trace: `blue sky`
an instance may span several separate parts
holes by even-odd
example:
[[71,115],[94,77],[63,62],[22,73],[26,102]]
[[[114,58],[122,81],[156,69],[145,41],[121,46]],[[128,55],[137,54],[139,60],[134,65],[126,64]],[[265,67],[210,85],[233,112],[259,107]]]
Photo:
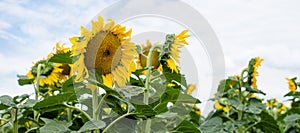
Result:
[[[300,65],[299,61],[300,53],[300,40],[299,36],[300,30],[300,10],[299,6],[300,2],[296,0],[285,1],[277,0],[229,0],[225,1],[217,0],[183,0],[188,4],[200,12],[208,21],[214,30],[220,41],[224,53],[226,65],[226,75],[228,76],[239,73],[247,64],[249,59],[253,57],[259,56],[265,59],[261,68],[259,68],[258,86],[266,93],[268,98],[276,97],[277,98],[281,97],[289,91],[284,77],[294,77],[300,75]],[[17,84],[16,74],[26,74],[33,62],[46,56],[52,49],[57,41],[68,43],[68,38],[78,34],[80,25],[86,25],[104,8],[118,0],[56,0],[52,1],[36,0],[0,0],[0,63],[0,80],[2,84],[0,86],[0,94],[14,95],[33,92],[33,88],[30,86],[19,87]],[[150,18],[144,18],[125,22],[126,26],[133,28],[133,34],[137,34],[145,31],[152,30],[157,31],[163,28],[164,32],[178,32],[183,28],[170,22],[162,20]],[[210,71],[208,59],[204,57],[202,62],[197,62],[197,68],[201,67],[199,77],[199,81],[190,81],[196,82],[199,87],[198,96],[201,100],[207,100],[201,98],[211,86],[205,84],[210,81],[206,78]],[[191,37],[190,41],[194,43],[186,48],[192,53],[204,51],[197,47],[195,40]]]

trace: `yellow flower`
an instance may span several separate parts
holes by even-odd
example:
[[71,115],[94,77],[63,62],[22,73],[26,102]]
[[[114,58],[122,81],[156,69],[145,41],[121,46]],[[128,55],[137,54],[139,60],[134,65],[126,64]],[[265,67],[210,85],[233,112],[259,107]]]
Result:
[[39,85],[42,86],[48,85],[51,86],[55,85],[55,84],[60,82],[61,75],[62,69],[58,68],[59,67],[52,63],[47,61],[48,60],[43,59],[34,64],[31,69],[27,74],[27,75],[30,79],[34,79],[34,82],[37,82],[37,73],[38,65],[40,64],[44,65],[41,67],[40,74],[40,80]]
[[92,30],[90,31],[83,27],[81,27],[81,37],[74,37],[70,38],[71,43],[73,44],[72,49],[72,56],[79,56],[78,60],[73,64],[74,72],[76,74],[75,81],[79,82],[84,80],[89,77],[88,70],[96,69],[101,73],[104,81],[104,84],[111,87],[115,80],[117,86],[121,87],[126,85],[126,83],[130,78],[131,73],[129,71],[131,63],[136,55],[136,46],[131,41],[131,30],[126,31],[126,27],[116,24],[113,20],[109,19],[107,24],[104,24],[104,21],[102,17],[98,17],[98,21],[92,21]]
[[223,107],[219,102],[218,100],[213,101],[215,102],[214,107],[218,110],[222,110],[223,108]]
[[[67,78],[72,77],[73,72],[72,67],[72,65],[70,64],[64,64],[58,63],[54,63],[58,68],[62,69],[61,76],[62,81],[68,80],[67,79]],[[54,50],[56,54],[61,53],[65,53],[70,52],[71,49],[67,47],[63,46],[66,44],[62,44],[62,45],[58,42],[57,42],[55,47],[52,49]],[[55,54],[52,52],[46,57],[50,58]]]
[[215,109],[219,110],[223,110],[224,112],[228,112],[230,110],[230,106],[228,105],[224,106],[220,104],[218,100],[213,101],[215,102],[214,105]]
[[278,103],[277,99],[273,98],[269,100],[267,100],[266,105],[268,107],[272,108],[278,105]]
[[196,88],[197,87],[193,84],[189,84],[191,85],[188,85],[188,87],[186,91],[186,93],[190,95],[191,93],[192,95],[192,93]]
[[259,57],[256,57],[255,60],[255,62],[253,66],[253,71],[251,75],[252,79],[251,77],[251,86],[255,89],[257,89],[257,83],[256,85],[257,81],[256,76],[258,76],[258,71],[257,70],[260,65],[261,67],[261,61],[262,63],[263,59]]
[[[143,68],[147,66],[147,57],[144,56],[148,56],[149,52],[149,51],[153,46],[149,40],[147,40],[146,43],[146,45],[142,44],[141,47],[142,53],[145,55],[139,55],[139,61],[138,59],[139,68]],[[152,67],[153,65],[153,69],[156,69],[160,67],[161,66],[159,62],[159,57],[160,51],[156,49],[153,52],[152,56],[151,65]]]
[[289,87],[290,91],[295,92],[297,88],[296,84],[292,79],[286,78],[286,79],[288,82]]
[[197,115],[201,115],[201,109],[196,105],[195,104],[192,110],[193,113],[194,111]]
[[277,108],[277,112],[281,114],[283,114],[286,110],[286,106],[283,104],[281,104],[281,106]]
[[181,48],[185,45],[189,45],[188,44],[185,39],[191,36],[188,33],[187,35],[188,30],[183,30],[182,32],[176,35],[175,36],[173,43],[172,45],[171,43],[170,53],[170,57],[171,58],[167,59],[167,66],[173,71],[171,72],[176,71],[174,72],[178,73],[178,68],[176,67],[180,65],[179,57],[180,59],[179,53],[181,52],[180,49]]

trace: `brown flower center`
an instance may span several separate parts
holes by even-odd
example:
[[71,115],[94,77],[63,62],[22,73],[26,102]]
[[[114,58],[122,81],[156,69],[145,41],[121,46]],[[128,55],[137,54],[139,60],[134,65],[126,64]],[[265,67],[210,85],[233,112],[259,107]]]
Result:
[[121,59],[121,55],[120,57],[117,55],[121,54],[119,50],[118,50],[121,45],[120,39],[110,31],[101,31],[98,33],[88,42],[86,50],[84,61],[85,64],[88,69],[96,69],[102,73],[100,74],[107,74],[111,72],[111,66],[113,66],[118,65]]

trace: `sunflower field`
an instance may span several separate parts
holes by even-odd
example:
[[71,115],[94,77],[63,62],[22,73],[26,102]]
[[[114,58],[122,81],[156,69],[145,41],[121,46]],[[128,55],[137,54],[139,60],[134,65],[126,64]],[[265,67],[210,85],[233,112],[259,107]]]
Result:
[[7,133],[34,133],[38,132],[45,133],[79,133],[84,132],[130,133],[140,132],[145,133],[156,132],[163,133],[167,132],[208,133],[228,132],[233,133],[250,133],[254,132],[263,133],[295,133],[300,132],[300,92],[298,88],[300,84],[296,78],[286,78],[289,93],[282,96],[289,99],[290,105],[285,104],[275,99],[264,99],[265,93],[256,85],[259,67],[262,63],[263,59],[259,57],[252,58],[240,74],[232,76],[220,81],[217,92],[211,99],[214,103],[214,109],[206,116],[201,115],[200,100],[190,95],[198,87],[184,80],[188,76],[180,72],[180,49],[189,43],[185,39],[189,37],[188,29],[176,34],[166,34],[165,42],[155,43],[145,40],[145,44],[136,44],[131,41],[131,30],[109,19],[105,21],[101,16],[97,20],[91,22],[91,30],[81,26],[80,35],[69,38],[72,47],[67,47],[63,44],[57,43],[52,52],[34,63],[27,74],[17,76],[19,85],[31,85],[35,95],[25,94],[13,97],[6,95],[0,96],[0,132]]

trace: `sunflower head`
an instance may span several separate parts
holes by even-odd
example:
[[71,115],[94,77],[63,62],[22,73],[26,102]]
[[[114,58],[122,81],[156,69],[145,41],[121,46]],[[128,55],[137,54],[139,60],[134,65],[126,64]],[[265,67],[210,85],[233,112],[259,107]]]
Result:
[[[146,45],[141,44],[143,45],[141,45],[141,50],[143,55],[140,54],[139,56],[140,66],[144,68],[145,67],[147,66],[147,59],[146,55],[147,57],[149,53],[149,51],[153,46],[149,40],[147,40]],[[153,54],[152,57],[151,66],[154,68],[152,69],[157,69],[160,65],[159,59],[160,51],[156,49],[155,49]]]
[[273,98],[269,100],[267,100],[266,105],[267,107],[272,108],[277,106],[278,104],[278,103],[277,99]]
[[104,78],[102,79],[107,82],[103,83],[108,86],[112,86],[111,82],[115,81],[118,86],[124,86],[129,79],[130,75],[129,69],[132,61],[136,55],[136,48],[134,44],[130,41],[131,37],[131,30],[126,31],[126,27],[116,24],[113,20],[109,19],[107,24],[104,24],[104,21],[102,17],[98,17],[98,21],[92,21],[92,30],[90,31],[83,27],[81,27],[81,37],[75,37],[69,39],[73,45],[72,50],[72,56],[79,56],[78,60],[75,61],[74,66],[74,72],[77,74],[75,80],[78,81],[82,81],[89,77],[88,70],[92,70],[95,69],[101,73]]
[[[175,35],[176,34],[169,34],[166,36],[166,40],[163,46],[163,52],[160,57],[161,59],[161,60],[165,60],[166,62],[167,67],[168,67],[173,71],[171,72],[176,71],[174,72],[178,73],[178,67],[180,63],[179,59],[180,57],[179,55],[181,51],[180,50],[184,45],[188,45],[187,41],[186,43],[186,38],[187,38],[191,35],[187,34],[188,30],[185,30],[180,33]],[[161,58],[166,58],[164,59]]]
[[187,89],[186,92],[187,94],[191,95],[194,90],[196,89],[196,85],[192,84],[189,84]]
[[281,114],[283,114],[287,109],[285,105],[286,104],[280,103],[277,105],[277,107],[276,111]]
[[291,79],[290,78],[286,78],[287,82],[288,80],[288,85],[291,92],[296,92],[297,86],[295,80],[295,78]]
[[38,71],[38,67],[41,63],[40,76],[40,82],[39,84],[40,86],[49,85],[51,86],[57,84],[55,83],[59,83],[60,79],[60,74],[62,71],[63,70],[59,68],[54,64],[44,59],[35,63],[33,67],[31,69],[27,74],[28,77],[34,79],[34,82],[38,81],[37,80]]
[[251,59],[249,63],[248,68],[249,69],[248,72],[249,75],[248,82],[252,87],[252,88],[257,89],[257,81],[256,77],[259,75],[257,70],[260,65],[261,67],[261,61],[262,63],[263,59],[259,57],[257,57],[252,59]]

